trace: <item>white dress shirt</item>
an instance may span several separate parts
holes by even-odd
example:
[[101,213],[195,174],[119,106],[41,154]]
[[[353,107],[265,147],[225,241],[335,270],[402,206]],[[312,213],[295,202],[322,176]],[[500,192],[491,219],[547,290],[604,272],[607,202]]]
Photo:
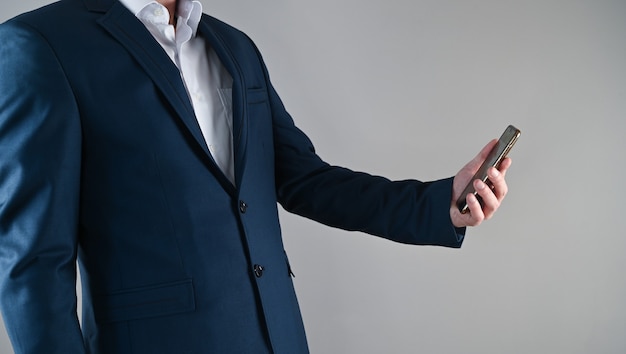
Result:
[[219,59],[213,49],[209,47],[204,39],[196,35],[197,29],[202,13],[202,6],[200,2],[189,0],[178,0],[176,28],[169,24],[170,13],[166,7],[152,0],[120,0],[146,27],[162,47],[179,70],[195,112],[196,117],[206,143],[216,163],[229,180],[234,184],[234,159],[232,139],[232,78]]

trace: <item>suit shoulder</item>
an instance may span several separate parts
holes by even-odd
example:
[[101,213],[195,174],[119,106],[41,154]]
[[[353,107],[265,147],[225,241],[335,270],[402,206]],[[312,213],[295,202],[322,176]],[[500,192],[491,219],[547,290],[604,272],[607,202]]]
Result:
[[67,16],[69,8],[73,7],[72,5],[73,1],[58,1],[23,13],[8,20],[2,25],[16,23],[16,22],[28,24],[32,26],[36,26],[40,23],[44,23],[52,20],[61,19]]
[[222,37],[227,39],[230,41],[239,41],[248,42],[254,45],[254,43],[250,37],[245,33],[237,28],[209,15],[203,14],[202,20],[216,33]]
[[204,21],[212,28],[221,32],[232,32],[241,34],[245,34],[242,31],[227,23],[212,16],[205,14],[203,14],[202,19]]
[[[22,58],[35,57],[38,51],[42,48],[50,46],[46,34],[46,29],[53,22],[51,19],[58,18],[64,12],[61,8],[62,2],[56,2],[18,15],[8,20],[0,25],[0,40],[3,44],[4,53],[3,59],[10,60],[17,58]],[[10,46],[11,50],[7,50]]]
[[[46,42],[53,47],[54,39],[53,41],[54,34],[65,34],[75,32],[78,25],[85,16],[81,16],[84,12],[84,6],[81,10],[80,4],[72,0],[63,0],[23,13],[12,18],[0,25],[0,30],[3,36],[15,36],[19,38],[23,38],[28,37],[40,39],[44,41],[36,40],[31,44]],[[71,38],[66,38],[66,41],[71,41]],[[22,45],[29,45],[26,41]]]

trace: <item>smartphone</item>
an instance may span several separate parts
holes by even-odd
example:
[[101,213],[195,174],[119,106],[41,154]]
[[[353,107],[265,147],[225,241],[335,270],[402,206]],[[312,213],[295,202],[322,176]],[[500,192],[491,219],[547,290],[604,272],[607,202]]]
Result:
[[482,204],[481,200],[474,188],[473,185],[474,180],[479,179],[484,182],[489,186],[491,185],[488,180],[487,172],[490,167],[498,167],[503,159],[505,158],[521,134],[521,131],[512,125],[509,125],[501,136],[496,145],[491,151],[483,163],[475,174],[459,197],[456,203],[460,212],[464,214],[470,211],[469,210],[466,200],[466,196],[470,193],[474,194]]

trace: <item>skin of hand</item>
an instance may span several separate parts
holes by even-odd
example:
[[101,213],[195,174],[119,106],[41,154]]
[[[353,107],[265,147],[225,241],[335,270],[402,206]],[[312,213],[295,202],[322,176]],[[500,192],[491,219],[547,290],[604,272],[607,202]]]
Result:
[[482,208],[477,198],[471,193],[467,195],[467,200],[469,212],[465,214],[460,213],[456,205],[456,201],[481,165],[497,142],[499,140],[495,139],[487,144],[478,154],[458,172],[453,181],[453,192],[450,210],[450,215],[453,225],[457,227],[476,226],[491,218],[497,210],[501,204],[508,191],[508,187],[505,180],[506,173],[512,162],[510,158],[503,159],[498,168],[490,168],[488,171],[488,177],[493,186],[493,190],[479,179],[473,181],[474,187],[478,194],[483,199],[483,204]]

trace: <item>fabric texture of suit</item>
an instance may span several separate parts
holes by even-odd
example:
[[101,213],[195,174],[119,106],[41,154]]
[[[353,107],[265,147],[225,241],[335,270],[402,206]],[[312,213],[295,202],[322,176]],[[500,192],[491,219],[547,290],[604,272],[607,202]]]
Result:
[[[277,201],[287,210],[335,227],[366,232],[404,243],[460,247],[464,231],[455,229],[450,222],[451,179],[424,183],[412,180],[391,182],[387,179],[328,165],[317,156],[309,139],[295,126],[271,84],[258,50],[245,34],[205,14],[197,31],[215,50],[233,78],[232,99],[236,183],[233,187],[211,158],[176,66],[135,16],[116,0],[63,0],[11,20],[0,27],[0,293],[3,316],[16,353],[152,353],[304,353],[309,352],[278,222]],[[76,258],[80,266],[83,288],[82,329],[76,315]]]

